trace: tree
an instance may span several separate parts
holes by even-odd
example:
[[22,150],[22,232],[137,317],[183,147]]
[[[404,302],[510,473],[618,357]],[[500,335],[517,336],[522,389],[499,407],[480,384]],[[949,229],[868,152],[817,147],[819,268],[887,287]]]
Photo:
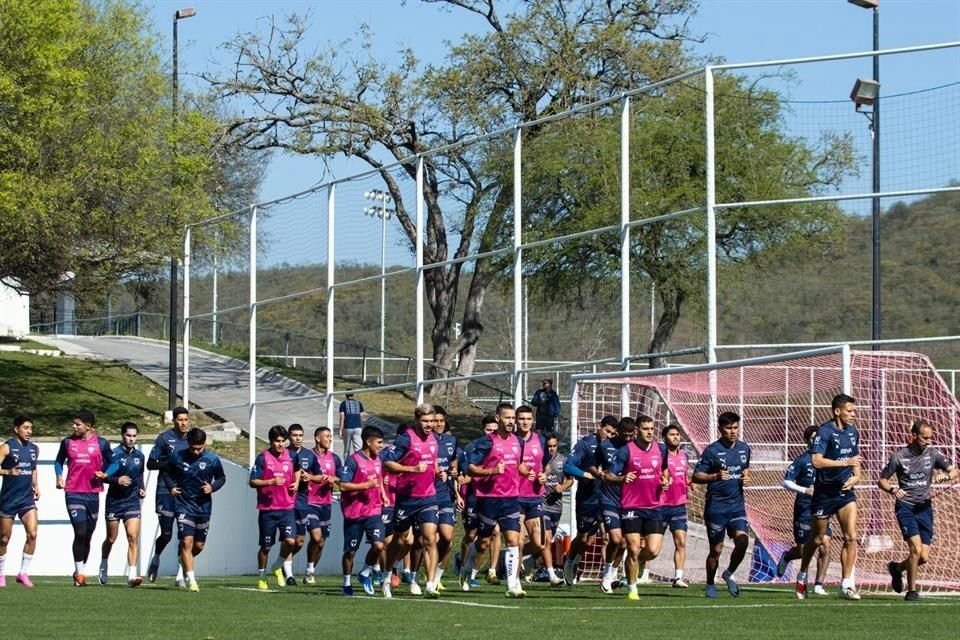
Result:
[[[238,63],[228,75],[207,77],[226,104],[243,103],[249,115],[236,119],[228,130],[234,139],[252,149],[277,149],[329,157],[341,154],[378,169],[392,162],[448,145],[458,145],[482,133],[563,111],[648,82],[666,78],[687,67],[681,44],[687,36],[685,18],[695,9],[695,0],[540,0],[523,3],[517,13],[501,16],[496,0],[432,0],[453,11],[471,12],[486,28],[450,47],[446,63],[421,69],[412,50],[402,51],[395,66],[373,59],[368,33],[359,56],[348,55],[340,43],[309,55],[305,35],[309,18],[293,16],[285,24],[271,23],[268,35],[245,34],[226,46]],[[424,156],[426,220],[424,263],[437,263],[493,248],[511,213],[511,185],[497,172],[489,172],[490,145],[465,145],[443,154]],[[459,352],[458,375],[469,375],[474,369],[477,342],[483,333],[482,314],[484,295],[499,267],[495,261],[481,261],[467,272],[462,262],[425,271],[426,296],[433,318],[431,333],[433,364],[451,370]],[[410,213],[413,203],[406,202],[392,174],[381,173],[394,202],[397,218],[413,247],[417,231]],[[463,331],[457,340],[452,336],[461,280],[466,275],[470,280],[460,322]],[[459,245],[449,245],[451,231],[459,232]],[[404,165],[407,176],[415,177],[415,165]],[[530,128],[525,135],[534,138],[538,130]]]
[[[23,289],[36,294],[59,287],[65,273],[76,274],[71,287],[80,293],[101,291],[126,275],[151,268],[181,251],[183,224],[215,213],[218,183],[237,192],[238,185],[228,179],[236,169],[236,156],[219,150],[220,128],[210,109],[186,108],[173,133],[170,112],[170,81],[155,40],[146,29],[142,11],[128,0],[54,0],[38,3],[21,0],[0,0],[0,133],[0,236],[8,239],[0,256],[0,278],[15,278]],[[177,145],[175,183],[171,183],[171,150]],[[258,182],[240,187],[249,203]]]

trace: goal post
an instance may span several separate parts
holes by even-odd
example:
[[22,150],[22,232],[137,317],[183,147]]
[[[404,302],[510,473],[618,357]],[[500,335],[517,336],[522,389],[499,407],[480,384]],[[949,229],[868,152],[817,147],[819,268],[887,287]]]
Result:
[[[777,581],[773,568],[779,555],[792,546],[792,509],[795,495],[780,486],[786,466],[807,448],[801,436],[806,426],[822,424],[831,418],[831,400],[839,393],[847,393],[857,400],[857,425],[860,432],[864,476],[858,489],[860,555],[856,580],[867,590],[888,589],[887,561],[904,557],[906,551],[893,512],[893,500],[876,489],[877,477],[892,453],[907,443],[910,422],[921,417],[935,425],[935,443],[952,463],[957,460],[959,404],[926,356],[910,352],[850,350],[846,345],[723,362],[660,369],[573,375],[571,443],[594,430],[603,415],[651,415],[659,429],[672,422],[680,427],[686,452],[693,466],[702,450],[716,438],[716,415],[727,410],[741,415],[741,438],[751,445],[752,486],[747,489],[746,503],[751,529],[750,549],[736,576],[739,580],[752,583]],[[937,525],[932,560],[921,571],[921,587],[927,591],[960,590],[960,577],[953,568],[960,565],[960,496],[956,485],[934,490]],[[705,486],[689,486],[686,576],[697,583],[705,579],[704,562],[708,549],[703,519]],[[649,569],[663,580],[673,576],[673,540],[667,531],[661,553]],[[583,579],[596,578],[602,565],[598,547],[582,559]],[[840,533],[836,522],[828,582],[839,582]],[[792,580],[798,565],[795,561],[784,580]],[[571,531],[576,526],[571,508]]]

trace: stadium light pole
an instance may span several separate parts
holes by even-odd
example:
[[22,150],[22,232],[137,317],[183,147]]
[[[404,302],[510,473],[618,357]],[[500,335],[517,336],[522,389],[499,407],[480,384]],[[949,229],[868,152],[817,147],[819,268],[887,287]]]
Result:
[[880,0],[847,0],[852,4],[873,11],[873,65],[872,82],[875,93],[869,102],[860,102],[853,96],[857,93],[858,87],[862,88],[862,80],[858,80],[851,97],[854,101],[859,112],[861,104],[872,104],[872,113],[868,114],[872,139],[872,189],[873,193],[872,204],[872,240],[871,329],[872,349],[879,349],[877,342],[881,339],[881,309],[880,234],[880,201],[878,195],[880,191],[880,120],[879,89],[880,85],[879,60],[880,56],[875,53],[879,50],[879,8]]
[[[170,296],[168,382],[168,390],[169,408],[171,412],[177,405],[177,303],[177,259],[174,253],[170,261]],[[173,16],[172,47],[172,111],[173,151],[171,162],[171,188],[175,188],[176,160],[176,132],[178,120],[178,24],[179,20],[196,16],[196,10],[191,7],[176,10]]]
[[364,193],[364,197],[368,200],[379,203],[379,207],[375,206],[364,208],[364,215],[381,218],[381,248],[380,256],[381,268],[380,272],[381,278],[380,283],[381,287],[380,308],[380,371],[379,384],[385,384],[385,360],[384,356],[385,346],[385,265],[386,241],[386,223],[393,213],[394,209],[388,209],[387,204],[392,201],[391,195],[381,190],[375,189]]

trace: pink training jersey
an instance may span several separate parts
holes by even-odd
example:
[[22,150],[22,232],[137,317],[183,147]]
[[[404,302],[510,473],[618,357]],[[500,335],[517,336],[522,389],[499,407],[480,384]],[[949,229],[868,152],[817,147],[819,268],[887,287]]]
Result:
[[662,504],[665,506],[678,506],[686,504],[688,500],[687,493],[687,476],[689,465],[689,461],[687,455],[681,449],[675,454],[667,453],[667,462],[672,481],[671,486],[662,494]]
[[281,485],[271,485],[257,488],[257,510],[289,510],[294,508],[296,497],[296,492],[291,493],[290,486],[293,482],[296,469],[295,469],[288,450],[284,449],[280,456],[275,456],[268,450],[264,451],[262,456],[264,464],[260,480],[270,480],[277,477],[282,477],[285,482]]
[[421,498],[436,496],[435,483],[437,464],[438,440],[432,433],[427,433],[422,438],[415,429],[410,429],[405,433],[409,438],[410,445],[405,454],[397,462],[406,466],[415,466],[422,462],[426,463],[426,468],[423,472],[403,473],[397,474],[397,498]]
[[[531,432],[528,439],[522,442],[522,463],[526,466],[528,470],[533,470],[535,474],[539,475],[543,470],[543,461],[544,453],[543,444],[541,438],[537,433]],[[530,481],[526,475],[520,475],[519,480],[519,498],[540,498],[543,488],[538,479]]]
[[92,433],[86,438],[66,437],[67,459],[67,476],[64,484],[65,492],[72,493],[98,493],[103,491],[104,486],[102,481],[95,478],[95,473],[104,469],[102,449],[100,444],[101,438]]
[[474,478],[475,491],[477,498],[495,498],[518,497],[520,475],[519,468],[522,452],[520,440],[515,434],[509,434],[505,440],[496,432],[486,436],[491,439],[492,447],[480,466],[488,469],[496,467],[502,461],[504,465],[504,473]]
[[[331,505],[333,496],[333,486],[328,483],[319,484],[321,483],[310,482],[308,488],[308,504],[313,505]],[[333,452],[328,449],[324,455],[319,454],[314,450],[322,474],[329,477],[336,475],[336,464]]]
[[373,516],[379,516],[382,512],[382,503],[380,493],[380,486],[383,477],[382,464],[379,458],[372,459],[368,458],[361,452],[356,452],[350,456],[355,462],[357,468],[350,483],[363,484],[373,478],[378,479],[378,484],[368,489],[352,491],[341,490],[341,505],[343,517],[350,520],[363,519]]
[[627,444],[629,451],[629,458],[621,473],[625,475],[632,472],[637,476],[632,482],[621,485],[621,509],[653,509],[661,506],[662,491],[660,483],[663,461],[660,446],[656,443],[651,443],[646,451],[633,442]]

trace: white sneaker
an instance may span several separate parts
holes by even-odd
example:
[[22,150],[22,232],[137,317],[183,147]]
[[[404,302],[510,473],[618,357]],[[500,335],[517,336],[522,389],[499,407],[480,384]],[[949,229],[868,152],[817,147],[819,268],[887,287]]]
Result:
[[392,591],[389,578],[382,582],[382,594],[385,599],[392,599]]
[[652,580],[648,571],[644,571],[637,581],[637,584],[651,584]]
[[682,578],[675,578],[672,582],[672,586],[675,588],[688,588],[688,583]]
[[860,600],[861,598],[860,594],[856,590],[855,588],[842,588],[840,594],[841,598],[849,600]]
[[813,591],[814,594],[820,596],[827,596],[829,595],[823,585],[819,584],[815,584]]
[[603,593],[608,594],[613,593],[613,581],[608,577],[604,577],[600,583],[600,589]]
[[175,582],[175,586],[178,588],[182,589],[186,589],[187,588],[187,584],[185,580],[183,579],[176,579]]
[[416,596],[422,596],[422,590],[418,583],[414,581],[410,585],[410,594]]

